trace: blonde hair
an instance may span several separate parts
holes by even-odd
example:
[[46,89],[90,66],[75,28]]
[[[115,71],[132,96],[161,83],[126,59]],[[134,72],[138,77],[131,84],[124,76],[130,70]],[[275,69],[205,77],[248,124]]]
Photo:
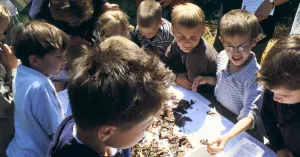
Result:
[[172,16],[172,20],[171,21],[172,25],[176,25],[177,24],[184,27],[189,28],[193,28],[199,25],[204,27],[205,25],[205,15],[201,8],[194,4],[190,3],[185,3],[183,4],[175,5],[171,15]]
[[158,24],[159,21],[160,23],[162,16],[162,8],[159,2],[157,2],[154,0],[144,0],[139,6],[137,10],[137,22],[140,27],[148,28],[152,26],[154,24]]
[[10,21],[10,17],[11,15],[7,7],[1,3],[0,4],[0,20],[4,20],[4,19],[8,20],[9,23]]
[[220,33],[221,37],[227,37],[242,36],[240,37],[246,36],[250,36],[251,40],[255,39],[259,34],[259,26],[260,28],[259,22],[255,15],[245,10],[237,9],[229,12],[223,16],[220,22]]
[[127,37],[129,31],[132,32],[134,28],[133,26],[129,24],[127,17],[127,15],[123,12],[119,10],[111,10],[103,13],[99,18],[96,24],[96,28],[98,31],[99,36],[100,34],[100,38],[107,38],[111,36],[118,36],[116,35]]

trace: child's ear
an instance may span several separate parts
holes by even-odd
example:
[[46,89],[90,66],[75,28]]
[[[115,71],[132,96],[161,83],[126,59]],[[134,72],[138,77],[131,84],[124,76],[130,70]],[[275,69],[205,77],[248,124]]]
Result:
[[111,137],[114,133],[116,129],[116,127],[112,126],[102,126],[104,127],[100,127],[98,131],[98,137],[103,141],[105,141]]
[[160,23],[160,27],[163,23],[163,20],[161,19],[159,23]]
[[29,62],[31,67],[38,67],[38,66],[40,62],[40,58],[38,56],[34,55],[30,55],[28,58]]
[[202,37],[206,31],[206,26],[204,26],[202,32]]
[[257,37],[254,39],[253,39],[252,43],[252,47],[255,47],[257,43],[261,40],[259,36]]

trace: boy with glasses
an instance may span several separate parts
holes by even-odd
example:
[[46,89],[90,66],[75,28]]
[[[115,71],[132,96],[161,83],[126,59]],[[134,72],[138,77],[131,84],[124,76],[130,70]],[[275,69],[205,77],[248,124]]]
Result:
[[[243,131],[258,125],[260,121],[258,114],[261,107],[262,96],[262,87],[256,81],[256,73],[260,67],[256,59],[255,54],[250,50],[255,46],[259,32],[259,23],[257,18],[252,14],[244,10],[232,10],[223,17],[220,23],[221,36],[219,38],[223,44],[225,49],[218,55],[217,64],[217,69],[216,78],[199,76],[194,80],[193,87],[193,91],[197,90],[198,85],[203,84],[209,84],[216,85],[215,92],[216,99],[226,108],[237,116],[238,123],[227,133],[209,142],[208,150],[212,155],[223,151],[226,145],[227,141],[234,137]],[[259,127],[261,129],[260,124]]]

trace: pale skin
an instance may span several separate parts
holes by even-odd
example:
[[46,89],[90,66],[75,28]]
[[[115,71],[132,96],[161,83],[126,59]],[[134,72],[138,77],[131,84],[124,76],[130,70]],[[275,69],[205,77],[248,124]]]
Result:
[[12,70],[16,68],[18,64],[18,61],[14,54],[12,52],[11,48],[6,44],[4,44],[0,43],[1,52],[0,50],[1,63],[5,65],[4,66],[9,70]]
[[[260,21],[266,19],[269,15],[271,11],[273,8],[273,4],[268,1],[270,0],[265,0],[258,8],[255,13],[255,14],[259,20]],[[289,0],[274,0],[274,7],[275,7],[284,3],[288,1]]]
[[185,88],[186,89],[191,90],[192,88],[193,83],[190,82],[187,78],[187,74],[185,73],[180,73],[182,74],[178,74],[175,81],[177,84]]
[[228,133],[209,142],[207,148],[208,152],[212,154],[216,154],[224,150],[225,147],[227,142],[232,138],[236,136],[242,132],[246,130],[252,125],[253,121],[254,120],[248,117],[246,117],[242,119],[237,123],[235,125]]

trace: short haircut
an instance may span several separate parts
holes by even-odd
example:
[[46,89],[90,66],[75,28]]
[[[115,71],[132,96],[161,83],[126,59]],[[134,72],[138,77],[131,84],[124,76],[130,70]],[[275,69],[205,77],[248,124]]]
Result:
[[4,4],[0,3],[0,21],[4,20],[8,20],[9,23],[10,21],[10,17],[11,15],[8,9]]
[[133,32],[134,28],[133,26],[129,24],[127,16],[125,13],[119,10],[111,10],[103,13],[99,18],[96,24],[96,28],[101,38],[102,38],[109,33],[108,37],[116,35],[122,36],[126,37],[128,34],[128,32]]
[[47,54],[59,49],[60,50],[65,51],[68,45],[69,39],[68,35],[59,29],[52,25],[45,22],[37,21],[30,21],[23,24],[21,24],[15,28],[14,33],[15,31],[14,36],[12,42],[14,52],[17,58],[21,60],[22,64],[26,66],[30,66],[29,59],[30,55],[35,55],[39,57],[40,58],[42,58]]
[[63,20],[64,15],[65,16],[69,16],[71,15],[76,17],[82,20],[82,21],[86,21],[90,19],[94,13],[93,0],[49,0],[49,6],[52,16],[55,20]]
[[257,80],[262,84],[268,89],[274,89],[282,87],[289,90],[300,90],[300,35],[291,35],[283,38],[277,42],[275,44],[267,54],[263,61],[261,68],[257,74]]
[[137,22],[140,27],[148,28],[153,26],[154,24],[158,24],[159,21],[161,21],[162,15],[162,8],[159,2],[157,2],[154,0],[144,0],[139,6],[137,10]]
[[229,12],[223,16],[220,22],[220,33],[221,37],[227,37],[231,38],[235,36],[242,36],[240,37],[248,36],[252,39],[251,40],[255,39],[259,34],[259,29],[260,27],[259,22],[255,15],[245,10],[237,9]]
[[167,100],[167,89],[174,80],[175,77],[171,71],[165,68],[164,64],[156,58],[149,57],[144,51],[125,37],[115,36],[106,39],[99,44],[94,46],[87,55],[80,57],[73,65],[72,72],[68,84],[68,92],[70,100],[72,112],[76,123],[81,129],[92,129],[99,126],[108,125],[113,125],[124,130],[130,129],[135,125],[143,121],[152,116],[155,116],[161,108],[163,103]]
[[181,4],[174,6],[171,16],[172,16],[172,20],[171,21],[172,25],[179,25],[188,28],[193,28],[197,26],[205,26],[205,15],[201,8],[194,4],[190,3],[183,3],[185,4]]

